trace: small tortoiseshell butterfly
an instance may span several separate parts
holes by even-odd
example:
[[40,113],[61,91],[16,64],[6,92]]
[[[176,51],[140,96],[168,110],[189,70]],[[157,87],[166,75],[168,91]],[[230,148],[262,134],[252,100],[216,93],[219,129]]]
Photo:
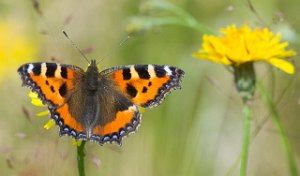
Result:
[[76,66],[52,63],[30,63],[22,65],[18,70],[24,85],[30,87],[32,91],[37,93],[39,98],[49,108],[50,116],[60,128],[59,135],[68,135],[77,139],[96,141],[101,145],[110,142],[115,142],[121,144],[123,137],[136,130],[141,120],[141,114],[138,107],[149,108],[155,107],[161,103],[164,98],[171,90],[179,88],[181,80],[184,75],[184,71],[178,68],[172,66],[158,65],[134,65],[113,67],[99,72],[95,60],[92,60],[86,72],[82,69]]

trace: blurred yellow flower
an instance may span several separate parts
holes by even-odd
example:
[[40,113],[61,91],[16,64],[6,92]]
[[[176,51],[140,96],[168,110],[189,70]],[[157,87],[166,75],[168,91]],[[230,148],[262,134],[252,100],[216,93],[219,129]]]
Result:
[[31,99],[31,103],[36,106],[42,107],[46,107],[45,106],[40,99],[39,99],[37,94],[31,91],[30,91],[28,95]]
[[239,29],[234,25],[225,28],[223,28],[219,31],[223,34],[221,36],[205,35],[204,34],[203,39],[202,48],[197,52],[193,53],[193,57],[201,59],[206,59],[222,64],[227,65],[238,66],[243,63],[250,62],[261,61],[265,61],[282,70],[290,74],[294,74],[294,66],[290,63],[284,59],[297,55],[293,50],[284,50],[288,46],[288,42],[280,43],[281,37],[280,33],[276,34],[276,35],[267,28],[258,28],[251,30],[246,24]]
[[16,22],[9,22],[4,20],[0,20],[0,81],[2,80],[4,76],[6,76],[9,71],[13,70],[14,73],[17,68],[17,66],[33,58],[37,52],[37,46],[36,40],[32,40],[24,30],[20,24]]
[[[31,99],[31,103],[36,106],[41,107],[46,107],[38,97],[39,96],[35,93],[31,91],[30,91],[28,95]],[[52,128],[54,125],[55,127],[55,120],[51,119],[50,120],[49,119],[45,125],[44,124],[44,129],[48,130]],[[82,144],[82,140],[78,140],[78,141],[74,139],[72,139],[72,145],[77,146],[77,147],[81,145]],[[49,115],[49,111],[47,110],[40,112],[35,115],[37,116],[45,116]]]
[[[31,103],[36,106],[41,107],[46,107],[38,97],[39,96],[35,93],[31,91],[30,91],[28,95],[31,99]],[[48,130],[54,126],[55,125],[55,121],[52,119],[50,119],[44,126],[45,129]],[[35,115],[37,116],[45,116],[49,115],[49,111],[47,110],[40,112]]]
[[50,119],[44,126],[45,129],[48,130],[52,128],[55,124],[55,121],[52,119]]
[[79,147],[82,143],[83,141],[82,140],[78,140],[78,141],[74,139],[72,139],[72,145]]

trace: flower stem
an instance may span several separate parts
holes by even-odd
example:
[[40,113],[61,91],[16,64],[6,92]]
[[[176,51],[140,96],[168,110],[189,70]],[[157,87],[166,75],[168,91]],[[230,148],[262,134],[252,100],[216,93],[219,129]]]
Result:
[[273,118],[273,120],[277,129],[279,133],[281,142],[284,148],[285,154],[286,152],[289,167],[291,175],[293,176],[297,176],[299,174],[297,168],[295,160],[293,154],[292,149],[290,145],[289,140],[287,136],[284,128],[282,123],[280,119],[280,116],[277,110],[270,94],[265,89],[262,84],[263,83],[258,82],[258,87],[260,91],[262,96],[269,108]]
[[248,102],[244,102],[243,109],[243,117],[244,115],[243,124],[243,143],[241,157],[240,174],[240,176],[244,176],[246,175],[247,167],[248,154],[250,141],[250,137],[251,123],[251,111],[250,106],[246,103]]
[[85,153],[84,151],[85,147],[85,143],[87,142],[83,141],[82,142],[79,147],[78,145],[77,148],[77,164],[79,176],[85,176],[85,172],[84,161]]

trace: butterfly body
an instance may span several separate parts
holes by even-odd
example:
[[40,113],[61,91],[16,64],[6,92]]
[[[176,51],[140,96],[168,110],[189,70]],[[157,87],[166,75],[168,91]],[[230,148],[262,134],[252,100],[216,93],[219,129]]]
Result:
[[41,100],[49,108],[50,116],[60,128],[60,135],[68,135],[78,139],[95,141],[102,145],[108,142],[116,142],[121,144],[122,138],[135,130],[140,123],[141,117],[138,106],[146,108],[151,108],[160,104],[166,94],[173,89],[180,88],[180,81],[184,74],[182,70],[175,67],[159,65],[134,65],[114,67],[99,72],[95,60],[92,60],[90,65],[86,71],[76,66],[52,63],[31,63],[22,65],[18,70],[24,85],[29,86],[33,92],[36,92]]

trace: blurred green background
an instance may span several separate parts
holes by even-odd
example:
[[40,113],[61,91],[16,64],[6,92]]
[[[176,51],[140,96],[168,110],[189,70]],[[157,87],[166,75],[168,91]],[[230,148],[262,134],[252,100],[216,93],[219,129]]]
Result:
[[[59,138],[57,126],[47,131],[42,126],[48,121],[48,117],[38,117],[34,115],[43,110],[30,104],[27,88],[22,88],[20,78],[16,71],[21,64],[35,61],[67,63],[86,68],[88,64],[63,35],[61,29],[66,30],[69,35],[90,59],[105,59],[100,63],[102,69],[118,65],[139,64],[145,63],[175,65],[187,72],[182,84],[182,90],[172,92],[159,107],[146,111],[143,115],[142,123],[137,132],[124,139],[122,147],[110,144],[103,146],[90,142],[86,147],[86,175],[134,176],[187,175],[238,175],[239,167],[238,163],[242,142],[242,103],[234,87],[232,75],[224,66],[207,61],[192,58],[191,54],[200,48],[202,34],[192,29],[174,25],[154,27],[131,37],[122,47],[106,57],[120,42],[127,34],[125,30],[133,17],[142,16],[138,8],[143,1],[135,0],[105,1],[89,0],[39,1],[39,9],[33,7],[33,1],[0,0],[0,161],[0,175],[38,176],[43,175],[77,175],[76,150],[68,137]],[[169,2],[185,10],[201,23],[216,31],[220,28],[231,24],[261,26],[265,23],[275,32],[280,31],[284,39],[290,42],[289,49],[293,49],[299,53],[300,7],[300,0],[277,0],[251,1],[256,11],[251,9],[247,1],[197,0],[173,0]],[[249,156],[248,175],[289,175],[288,163],[268,109],[257,92],[252,105],[254,114],[252,126],[253,134]],[[299,169],[300,137],[299,101],[300,89],[298,55],[292,59],[297,71],[295,75],[288,75],[279,70],[270,68],[266,63],[255,63],[258,77],[272,93],[292,147]],[[160,16],[169,15],[163,12],[155,15]]]

